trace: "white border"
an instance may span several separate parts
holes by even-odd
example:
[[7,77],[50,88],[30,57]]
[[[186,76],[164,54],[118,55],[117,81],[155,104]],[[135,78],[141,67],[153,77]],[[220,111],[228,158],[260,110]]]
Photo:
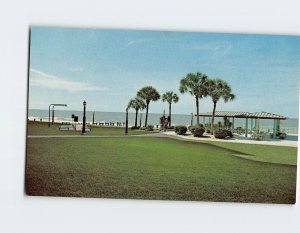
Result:
[[1,1],[0,14],[0,72],[1,84],[0,139],[1,144],[0,161],[0,232],[104,232],[242,232],[249,233],[256,232],[289,233],[300,232],[300,222],[299,191],[297,195],[298,202],[295,206],[283,205],[189,202],[143,201],[67,198],[36,198],[24,196],[25,131],[26,113],[28,40],[29,25],[41,25],[83,27],[194,31],[281,34],[300,35],[300,2],[296,0],[275,1],[267,0],[254,0],[198,1],[194,0],[176,1],[168,0],[164,1],[156,0],[148,1],[128,0],[102,1],[90,0],[82,1],[60,0],[42,1],[34,0],[20,1],[13,0],[9,1]]

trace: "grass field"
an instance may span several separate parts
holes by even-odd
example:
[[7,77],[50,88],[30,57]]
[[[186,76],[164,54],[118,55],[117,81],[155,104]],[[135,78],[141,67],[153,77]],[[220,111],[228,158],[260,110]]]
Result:
[[[50,126],[50,128],[48,127],[48,123],[44,122],[38,122],[28,121],[28,135],[80,135],[82,131],[62,131],[58,130],[60,124],[56,123],[55,124]],[[89,132],[87,132],[87,135],[96,136],[112,136],[125,135],[125,128],[123,127],[107,127],[87,126],[93,129]],[[159,132],[156,130],[152,131],[136,130],[131,130],[129,127],[128,131],[128,135],[136,135],[154,133]]]
[[[29,138],[27,142],[26,187],[27,194],[33,195],[121,198],[175,200],[228,201],[244,202],[295,203],[296,181],[296,160],[297,152],[296,148],[281,148],[274,146],[245,145],[230,143],[205,143],[180,141],[175,139],[142,137],[127,137],[123,138]],[[234,156],[232,154],[237,154],[264,162],[260,162]]]

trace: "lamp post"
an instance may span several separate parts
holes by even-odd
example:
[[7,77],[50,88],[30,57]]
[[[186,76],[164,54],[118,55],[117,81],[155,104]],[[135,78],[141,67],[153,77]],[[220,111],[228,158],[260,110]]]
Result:
[[83,119],[82,134],[86,133],[85,132],[85,128],[86,120],[86,101],[84,101],[83,104],[84,108],[83,115]]
[[54,104],[52,107],[52,126],[54,123]]
[[53,106],[52,113],[52,125],[54,122],[54,106],[60,106],[67,107],[67,104],[50,104],[49,107],[49,114],[48,123],[48,127],[50,127],[50,110],[51,106]]
[[93,110],[93,120],[92,124],[94,125],[95,123],[94,118],[95,112]]
[[126,108],[126,118],[125,131],[126,136],[128,133],[128,108]]

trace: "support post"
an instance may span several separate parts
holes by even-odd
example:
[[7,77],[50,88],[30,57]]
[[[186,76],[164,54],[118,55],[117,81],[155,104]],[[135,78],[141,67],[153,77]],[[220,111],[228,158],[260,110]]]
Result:
[[273,139],[277,138],[276,137],[277,132],[276,131],[276,121],[274,118],[273,127]]
[[234,130],[234,120],[235,118],[233,116],[232,121],[232,130]]
[[48,127],[50,127],[50,109],[51,105],[49,105],[49,114],[48,123]]
[[245,132],[245,137],[248,137],[248,118],[246,118]]

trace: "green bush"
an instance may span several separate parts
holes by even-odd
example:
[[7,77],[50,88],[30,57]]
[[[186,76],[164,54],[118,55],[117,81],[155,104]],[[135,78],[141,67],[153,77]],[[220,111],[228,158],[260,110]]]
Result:
[[154,127],[153,125],[148,125],[147,127],[144,126],[138,129],[148,131],[153,131]]
[[153,131],[154,127],[154,125],[149,125],[144,129],[147,131]]
[[184,135],[187,131],[187,127],[182,125],[177,125],[179,126],[175,126],[174,129],[176,134],[180,135]]
[[131,129],[132,130],[139,130],[141,128],[139,126],[135,127],[136,126],[132,126]]
[[195,124],[197,125],[189,126],[189,130],[193,135],[195,130],[195,129],[200,128],[204,128],[203,124]]
[[233,136],[232,132],[229,130],[223,129],[219,129],[221,130],[217,130],[214,134],[215,138],[222,139],[224,139],[228,137],[232,138]]
[[197,127],[199,128],[195,128],[193,131],[194,138],[195,137],[202,137],[205,131],[206,130],[202,127]]
[[211,132],[211,130],[210,129],[206,129],[206,133],[210,134]]

